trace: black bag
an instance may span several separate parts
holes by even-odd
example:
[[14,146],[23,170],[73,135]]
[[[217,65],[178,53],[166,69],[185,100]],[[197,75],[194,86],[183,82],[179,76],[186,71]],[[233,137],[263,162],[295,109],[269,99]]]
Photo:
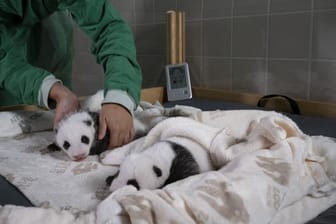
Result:
[[[258,100],[257,106],[266,108],[266,104],[272,99],[273,99],[279,98],[287,102],[290,108],[291,113],[294,114],[301,115],[299,107],[296,101],[293,99],[289,97],[284,95],[274,94],[269,94],[271,95],[266,95],[262,97]],[[275,108],[276,111],[279,108]]]

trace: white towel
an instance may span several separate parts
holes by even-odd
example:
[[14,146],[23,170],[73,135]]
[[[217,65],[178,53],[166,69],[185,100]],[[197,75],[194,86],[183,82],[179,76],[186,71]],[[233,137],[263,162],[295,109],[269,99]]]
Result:
[[[299,222],[307,221],[327,207],[335,202],[335,184],[332,180],[332,174],[327,174],[326,166],[333,173],[336,164],[332,162],[336,157],[330,150],[335,147],[336,143],[327,138],[330,144],[326,148],[326,139],[322,140],[305,135],[292,120],[280,114],[274,112],[256,111],[244,110],[246,111],[218,111],[197,113],[193,118],[204,123],[197,122],[187,118],[171,118],[161,122],[150,131],[147,136],[131,147],[123,146],[124,151],[128,151],[127,156],[131,153],[140,153],[148,147],[160,140],[164,140],[175,136],[191,139],[202,145],[208,150],[215,165],[222,168],[217,171],[209,172],[187,178],[169,185],[161,190],[152,191],[146,190],[135,191],[133,187],[127,186],[115,192],[98,206],[99,221],[103,222],[109,220],[108,215],[112,213],[113,208],[119,207],[119,213],[114,213],[116,217],[129,216],[131,221],[146,220],[147,223],[167,223],[171,222],[192,223],[278,223],[288,218],[282,215],[282,210],[288,215],[288,207],[293,208],[301,219],[295,219]],[[309,204],[305,205],[310,197],[320,197],[322,204],[313,208]],[[113,160],[113,155],[119,155],[117,162],[122,162],[120,151],[111,151],[103,160]],[[331,156],[326,164],[321,163],[323,155]],[[114,205],[107,211],[101,211],[107,204]],[[313,209],[315,212],[306,212],[302,207]]]
[[281,114],[270,112],[245,110],[247,111],[217,111],[196,113],[192,116],[196,121],[186,118],[170,118],[163,121],[149,132],[147,136],[120,148],[105,154],[105,159],[117,155],[114,163],[118,164],[131,153],[140,153],[144,150],[158,141],[176,136],[190,139],[204,146],[211,156],[213,163],[220,169],[209,172],[199,174],[168,185],[162,189],[154,190],[143,190],[137,191],[133,186],[126,186],[114,192],[104,200],[94,209],[84,213],[54,209],[12,207],[10,206],[0,207],[0,223],[10,224],[25,223],[45,223],[44,218],[49,215],[56,218],[49,223],[69,223],[69,219],[76,223],[84,219],[83,223],[190,223],[276,223],[303,223],[309,220],[327,208],[336,203],[335,180],[336,172],[336,143],[333,139],[320,136],[308,136],[301,132],[294,122]]

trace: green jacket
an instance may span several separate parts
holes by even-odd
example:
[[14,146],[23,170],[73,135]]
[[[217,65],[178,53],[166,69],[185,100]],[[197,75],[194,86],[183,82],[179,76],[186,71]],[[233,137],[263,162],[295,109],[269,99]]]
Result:
[[[135,105],[139,103],[141,86],[141,69],[136,60],[136,52],[133,37],[129,26],[123,21],[118,13],[107,0],[99,0],[0,0],[0,105],[27,104],[39,104],[38,98],[41,85],[45,78],[51,74],[62,80],[64,84],[71,88],[71,67],[70,63],[73,49],[72,42],[72,27],[71,20],[63,19],[67,17],[66,13],[70,13],[73,19],[92,41],[91,51],[96,56],[97,62],[103,66],[105,74],[104,85],[105,92],[112,90],[118,90],[125,91],[132,99]],[[41,50],[41,45],[47,45],[53,42],[54,48],[45,47],[47,54]],[[53,30],[51,34],[44,35],[45,30]]]

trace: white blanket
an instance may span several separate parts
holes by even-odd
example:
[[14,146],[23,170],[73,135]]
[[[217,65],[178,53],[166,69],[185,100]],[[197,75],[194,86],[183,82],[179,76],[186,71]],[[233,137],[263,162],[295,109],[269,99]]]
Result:
[[[105,198],[109,193],[108,189],[105,184],[105,179],[109,176],[117,171],[117,167],[105,166],[99,162],[98,156],[90,156],[85,161],[79,162],[71,161],[66,155],[61,152],[54,152],[46,147],[54,141],[54,134],[52,130],[54,111],[22,111],[0,112],[0,146],[0,174],[21,190],[30,200],[35,205],[39,207],[64,209],[74,211],[89,211],[95,208],[99,202]],[[135,114],[138,127],[141,132],[147,132],[157,123],[171,116],[186,116],[201,110],[195,108],[184,106],[178,106],[171,108],[164,108],[161,104],[157,103],[153,105],[147,102],[142,101]],[[86,103],[81,107],[95,111],[100,106],[95,103],[103,98],[99,92],[81,103]]]
[[[135,148],[130,148],[130,144],[115,150],[117,163],[130,153],[140,152],[157,141],[174,136],[189,138],[200,144],[204,145],[210,154],[212,161],[218,170],[196,175],[171,184],[160,190],[144,190],[136,191],[135,187],[127,186],[114,192],[96,206],[84,209],[84,213],[61,206],[54,206],[55,202],[50,202],[51,208],[26,208],[8,205],[0,208],[0,223],[16,224],[23,223],[45,223],[48,216],[48,223],[232,223],[302,223],[311,219],[332,205],[336,203],[335,181],[336,177],[336,144],[333,139],[320,136],[308,136],[301,132],[294,122],[278,113],[249,110],[243,111],[224,111],[198,112],[191,117],[195,120],[184,118],[171,118],[161,122],[150,131],[148,135],[139,141]],[[87,186],[106,177],[97,176],[95,180],[86,177],[83,185]],[[85,192],[75,200],[83,201],[87,200],[84,195],[89,192]],[[38,188],[39,192],[53,193],[51,189]],[[60,159],[48,154],[44,157],[49,157],[55,160]],[[39,164],[43,160],[39,159],[33,165]],[[73,188],[73,193],[80,190]],[[20,164],[28,162],[24,159]],[[8,160],[7,155],[2,161]],[[109,170],[113,167],[103,167]],[[77,204],[74,200],[69,203]],[[41,150],[34,150],[41,154]],[[45,197],[50,199],[49,194]]]

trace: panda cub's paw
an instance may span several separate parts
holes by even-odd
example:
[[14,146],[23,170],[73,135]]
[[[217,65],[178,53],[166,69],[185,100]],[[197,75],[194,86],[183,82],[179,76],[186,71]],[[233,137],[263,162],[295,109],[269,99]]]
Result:
[[111,151],[112,150],[109,150],[105,151],[100,154],[99,153],[99,157],[100,161],[103,161],[106,157]]
[[117,166],[121,164],[125,158],[126,157],[125,152],[122,151],[124,150],[113,149],[115,150],[109,150],[102,153],[101,153],[99,157],[102,164],[107,165],[117,165]]
[[188,117],[193,115],[198,112],[201,112],[201,109],[195,107],[189,106],[177,105],[171,108],[165,108],[164,115],[170,117],[174,117],[179,116]]

